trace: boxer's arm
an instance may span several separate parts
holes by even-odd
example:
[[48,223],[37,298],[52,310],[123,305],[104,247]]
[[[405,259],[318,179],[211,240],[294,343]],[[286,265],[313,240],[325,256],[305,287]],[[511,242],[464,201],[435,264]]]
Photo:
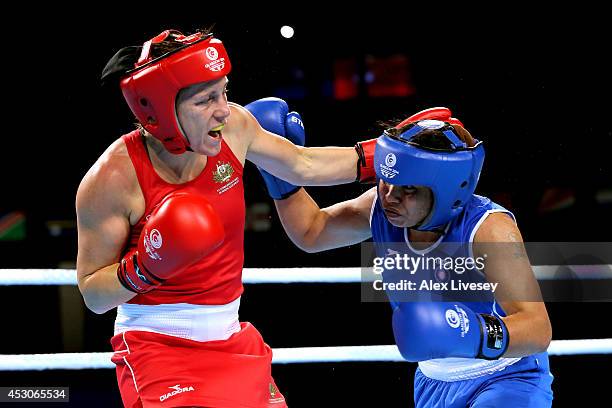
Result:
[[[548,348],[552,337],[552,330],[545,304],[541,301],[541,293],[526,253],[520,231],[513,220],[505,213],[493,213],[486,218],[475,235],[474,257],[483,256],[486,252],[485,274],[488,281],[493,283],[500,282],[495,296],[508,316],[502,318],[508,329],[510,341],[508,349],[503,357],[520,357],[544,351]],[[497,243],[492,246],[486,243]]]
[[296,185],[306,186],[311,185],[334,185],[354,182],[357,174],[358,155],[354,147],[315,147],[307,148],[295,145],[286,139],[269,132],[262,128],[252,114],[242,107],[234,106],[232,122],[243,128],[241,134],[248,139],[247,159],[277,177]]
[[307,252],[317,252],[347,246],[361,242],[369,238],[371,234],[369,219],[372,203],[376,196],[375,188],[370,189],[357,198],[339,203],[326,208],[321,209],[303,188],[285,200],[275,201],[278,213],[286,232],[296,246]]
[[133,298],[136,294],[124,288],[117,278],[117,269],[121,252],[129,236],[130,228],[128,206],[126,202],[127,193],[131,187],[127,181],[126,173],[121,171],[117,165],[120,160],[110,159],[110,163],[102,160],[93,167],[83,179],[77,192],[76,203],[78,238],[77,271],[78,285],[87,307],[95,313],[101,314]]

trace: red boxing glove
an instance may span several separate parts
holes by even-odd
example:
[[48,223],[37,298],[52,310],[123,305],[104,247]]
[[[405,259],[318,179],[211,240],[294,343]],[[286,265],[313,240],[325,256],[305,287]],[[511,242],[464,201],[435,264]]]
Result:
[[[373,160],[377,138],[362,142],[358,142],[355,146],[359,159],[357,165],[357,177],[356,181],[363,183],[373,183],[376,177]],[[409,117],[396,126],[397,129],[414,122],[422,120],[438,120],[450,123],[452,125],[457,125],[464,127],[462,123],[457,119],[452,117],[452,112],[447,107],[435,107],[423,110]]]
[[225,236],[223,224],[214,209],[206,199],[200,195],[181,192],[170,194],[158,205],[147,219],[140,236],[137,250],[130,251],[122,259],[117,270],[118,279],[126,289],[138,293],[145,293],[160,285],[183,268],[196,262],[219,246],[223,241]]
[[365,141],[356,143],[355,148],[358,154],[357,171],[357,176],[356,181],[363,183],[372,183],[375,181],[376,177],[374,166],[374,155],[377,139],[372,139]]
[[408,124],[422,120],[438,120],[442,121],[447,122],[453,125],[458,125],[464,127],[462,123],[458,119],[451,117],[452,113],[449,108],[443,107],[435,107],[423,110],[413,115],[406,119],[396,126],[398,129]]

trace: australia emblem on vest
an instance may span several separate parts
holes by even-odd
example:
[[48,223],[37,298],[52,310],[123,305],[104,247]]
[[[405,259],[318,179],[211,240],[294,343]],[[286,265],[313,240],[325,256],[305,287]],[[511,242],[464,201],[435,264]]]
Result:
[[234,170],[231,164],[219,161],[216,165],[216,169],[213,173],[213,180],[217,183],[224,184],[219,188],[217,190],[218,194],[222,194],[238,184],[240,180],[240,177],[234,177],[232,180],[232,175],[234,174]]
[[216,171],[213,171],[213,180],[218,183],[224,183],[228,181],[234,172],[234,170],[229,163],[218,162],[216,165]]

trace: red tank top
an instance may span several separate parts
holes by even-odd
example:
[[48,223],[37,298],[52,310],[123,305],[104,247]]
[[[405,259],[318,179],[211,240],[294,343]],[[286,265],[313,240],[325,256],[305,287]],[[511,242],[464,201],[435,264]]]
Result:
[[146,217],[165,196],[174,191],[195,191],[207,198],[222,220],[225,230],[225,239],[220,247],[176,276],[170,278],[160,287],[148,293],[135,296],[128,303],[142,304],[146,305],[183,303],[213,305],[226,304],[236,299],[243,292],[242,277],[245,212],[244,191],[242,179],[243,167],[223,139],[221,151],[217,156],[209,157],[202,173],[189,182],[181,184],[170,184],[163,180],[156,172],[149,158],[144,139],[138,131],[134,131],[122,137],[135,170],[145,201],[145,211],[143,216],[131,229],[128,245],[125,251],[136,247]]

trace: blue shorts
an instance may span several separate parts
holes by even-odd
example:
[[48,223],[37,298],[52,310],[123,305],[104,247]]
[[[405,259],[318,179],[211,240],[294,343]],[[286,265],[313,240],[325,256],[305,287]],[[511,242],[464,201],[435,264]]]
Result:
[[418,368],[415,375],[414,386],[415,408],[503,408],[507,407],[516,408],[534,408],[551,407],[553,396],[551,386],[553,377],[549,370],[548,353],[541,353],[523,358],[518,362],[498,372],[469,380],[449,382],[432,379],[425,376]]

